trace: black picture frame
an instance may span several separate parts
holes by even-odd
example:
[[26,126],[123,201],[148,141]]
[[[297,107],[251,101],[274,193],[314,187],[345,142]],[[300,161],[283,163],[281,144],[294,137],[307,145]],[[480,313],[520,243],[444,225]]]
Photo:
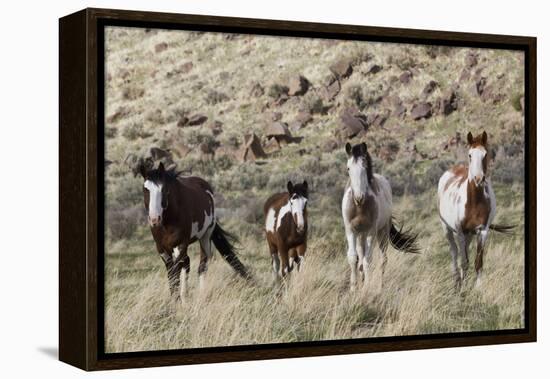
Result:
[[[97,370],[189,364],[359,353],[527,342],[536,342],[537,315],[536,310],[536,47],[536,37],[527,37],[389,28],[205,16],[106,9],[86,9],[59,19],[59,113],[60,117],[59,184],[60,219],[59,284],[59,357],[61,361],[86,370]],[[103,347],[103,164],[104,100],[103,90],[104,76],[104,26],[133,26],[137,27],[321,38],[519,50],[525,53],[525,196],[525,255],[525,329],[441,334],[246,346],[217,347],[177,350],[105,354]]]

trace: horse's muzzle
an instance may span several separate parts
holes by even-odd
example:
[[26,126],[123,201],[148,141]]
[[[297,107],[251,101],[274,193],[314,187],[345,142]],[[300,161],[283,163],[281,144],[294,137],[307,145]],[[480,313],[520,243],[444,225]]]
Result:
[[150,216],[149,219],[149,225],[152,227],[156,227],[161,225],[161,216],[160,216],[152,218]]
[[363,204],[365,200],[365,196],[361,196],[359,197],[353,197],[354,203],[358,206],[364,205]]

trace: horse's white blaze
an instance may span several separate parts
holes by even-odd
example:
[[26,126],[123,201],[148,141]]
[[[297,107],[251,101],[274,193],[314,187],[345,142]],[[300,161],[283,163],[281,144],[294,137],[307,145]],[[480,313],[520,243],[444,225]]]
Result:
[[304,215],[304,210],[307,203],[307,199],[300,196],[289,200],[291,207],[291,212],[297,224],[297,228],[300,230],[303,230],[305,224]]
[[266,231],[273,233],[275,232],[275,226],[276,222],[275,211],[273,208],[270,208],[267,215],[266,219],[266,223],[265,228],[266,226]]
[[157,184],[150,180],[145,180],[144,186],[149,192],[149,207],[148,211],[150,219],[156,219],[162,215],[162,184]]
[[487,153],[486,149],[481,146],[477,146],[479,147],[471,148],[469,151],[470,162],[469,167],[468,179],[473,181],[478,186],[481,180],[485,175],[483,168],[483,160]]
[[351,189],[353,190],[353,194],[356,200],[364,198],[366,194],[368,185],[368,181],[367,172],[365,168],[365,158],[356,158],[352,157],[348,159],[347,165],[351,184]]
[[210,216],[205,210],[204,215],[204,221],[202,226],[200,230],[199,229],[199,223],[197,222],[193,222],[191,226],[191,238],[195,238],[200,239],[206,233],[209,228],[213,226],[214,215],[214,211]]

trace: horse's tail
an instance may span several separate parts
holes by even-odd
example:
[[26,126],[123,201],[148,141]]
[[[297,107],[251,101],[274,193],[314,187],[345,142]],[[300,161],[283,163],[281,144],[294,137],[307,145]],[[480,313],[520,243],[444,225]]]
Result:
[[248,271],[242,263],[238,258],[235,252],[235,248],[234,244],[237,240],[236,237],[222,229],[223,228],[217,222],[212,233],[211,239],[215,246],[222,256],[240,276],[248,280],[252,278],[248,272]]
[[406,253],[411,253],[416,254],[420,253],[420,249],[417,244],[417,240],[418,234],[412,234],[410,230],[404,231],[402,226],[399,230],[395,227],[395,222],[392,218],[389,234],[389,239],[392,246],[396,249],[402,251]]
[[491,224],[489,227],[490,229],[503,234],[507,234],[510,235],[514,234],[513,229],[514,229],[518,226],[516,225],[505,225],[495,224]]

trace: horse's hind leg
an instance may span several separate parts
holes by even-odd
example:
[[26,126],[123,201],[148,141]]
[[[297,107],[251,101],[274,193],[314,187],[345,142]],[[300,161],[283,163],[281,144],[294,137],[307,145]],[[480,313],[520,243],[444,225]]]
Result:
[[389,226],[378,231],[377,238],[379,245],[382,260],[381,265],[381,278],[380,285],[383,289],[384,281],[384,276],[387,264],[387,250],[389,239]]
[[205,287],[205,279],[209,261],[212,257],[211,232],[207,232],[199,241],[200,245],[200,260],[198,269],[199,281],[199,290],[203,291]]

